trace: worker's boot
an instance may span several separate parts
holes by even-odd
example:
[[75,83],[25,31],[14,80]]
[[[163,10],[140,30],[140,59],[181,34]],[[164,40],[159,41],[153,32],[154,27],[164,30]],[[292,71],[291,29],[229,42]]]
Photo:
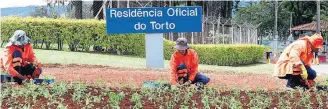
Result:
[[299,75],[293,75],[292,77],[287,79],[288,80],[287,83],[286,87],[289,89],[297,89],[297,87],[304,88],[306,88],[307,87],[303,81],[302,80],[301,76]]
[[292,78],[288,78],[290,79],[287,79],[287,83],[286,86],[287,90],[294,90],[295,88],[295,86],[293,82]]

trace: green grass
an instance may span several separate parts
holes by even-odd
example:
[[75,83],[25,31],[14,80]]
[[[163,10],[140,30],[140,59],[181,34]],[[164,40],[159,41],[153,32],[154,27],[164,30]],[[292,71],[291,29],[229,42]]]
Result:
[[[104,54],[97,54],[89,53],[75,52],[61,51],[51,50],[47,50],[35,49],[35,52],[37,57],[41,63],[62,64],[78,64],[99,65],[110,66],[119,67],[140,68],[146,68],[146,59],[144,58],[140,58],[128,56],[123,56]],[[245,66],[235,67],[228,66],[224,66],[206,65],[200,64],[199,67],[200,70],[211,70],[227,72],[237,72],[258,73],[272,73],[273,69],[273,64],[257,64]],[[169,60],[165,60],[165,68],[169,69]],[[0,48],[1,51],[3,51],[3,48]],[[3,54],[3,52],[1,52],[1,57]]]

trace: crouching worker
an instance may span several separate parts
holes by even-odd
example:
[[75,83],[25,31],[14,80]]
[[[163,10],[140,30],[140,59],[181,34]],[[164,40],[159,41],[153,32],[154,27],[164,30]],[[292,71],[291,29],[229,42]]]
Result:
[[170,62],[171,70],[171,84],[175,86],[176,85],[184,85],[188,86],[192,84],[194,84],[197,86],[202,86],[207,84],[210,80],[208,77],[198,72],[198,56],[195,50],[189,48],[189,46],[186,39],[184,38],[179,38],[178,40],[177,38],[175,49],[176,49],[174,53],[172,54]]
[[29,42],[30,39],[27,37],[25,32],[21,30],[16,30],[18,31],[15,31],[13,36],[9,39],[9,43],[6,45],[6,49],[4,51],[4,56],[2,59],[2,63],[4,70],[7,70],[9,74],[13,76],[14,81],[18,83],[19,84],[21,84],[26,81],[29,81],[30,79],[39,78],[39,76],[42,72],[41,65],[42,64],[38,63],[37,59],[34,54],[34,52],[32,46]]
[[298,87],[302,87],[310,90],[314,87],[315,83],[314,79],[316,78],[316,73],[311,67],[311,62],[313,59],[313,54],[319,50],[322,46],[323,42],[323,40],[322,36],[316,33],[310,37],[308,36],[303,37],[299,39],[291,44],[283,51],[274,68],[274,75],[279,77],[281,79],[287,79],[287,85],[286,85],[288,89],[295,89],[298,85]]

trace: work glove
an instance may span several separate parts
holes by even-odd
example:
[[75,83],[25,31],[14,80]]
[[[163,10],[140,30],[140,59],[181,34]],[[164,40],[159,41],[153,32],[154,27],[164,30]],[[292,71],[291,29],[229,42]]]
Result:
[[26,83],[31,81],[26,77],[19,74],[17,77],[23,80],[22,81],[21,83],[19,82],[17,83],[21,85],[22,83]]
[[183,84],[186,86],[190,86],[190,85],[192,82],[193,81],[189,80]]
[[306,69],[304,65],[300,65],[301,71],[302,69],[302,74],[301,75],[303,80],[307,80],[308,76],[307,70]]
[[19,74],[17,76],[18,78],[23,80],[23,81],[27,79],[27,78]]

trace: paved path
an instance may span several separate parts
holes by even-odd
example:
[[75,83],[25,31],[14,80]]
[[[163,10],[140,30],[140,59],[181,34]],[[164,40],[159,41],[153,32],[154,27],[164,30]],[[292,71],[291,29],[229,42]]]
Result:
[[318,74],[319,75],[328,75],[328,64],[320,64],[318,65],[312,65],[312,67]]

